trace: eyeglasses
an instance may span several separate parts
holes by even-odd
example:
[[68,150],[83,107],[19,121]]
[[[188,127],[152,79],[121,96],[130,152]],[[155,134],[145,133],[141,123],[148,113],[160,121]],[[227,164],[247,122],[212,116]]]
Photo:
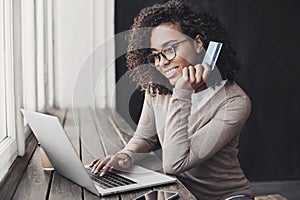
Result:
[[162,56],[169,61],[170,61],[176,57],[176,48],[182,43],[188,40],[189,39],[184,39],[186,40],[183,40],[174,44],[170,45],[165,48],[163,48],[160,52],[156,53],[152,53],[147,56],[147,59],[150,65],[152,65],[154,67],[158,67],[161,60],[161,56]]

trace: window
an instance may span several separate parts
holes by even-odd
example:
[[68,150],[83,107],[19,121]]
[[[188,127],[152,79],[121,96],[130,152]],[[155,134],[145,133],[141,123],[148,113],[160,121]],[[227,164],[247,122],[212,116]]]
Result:
[[[61,106],[65,99],[69,100],[71,95],[66,95],[61,88],[65,88],[67,92],[72,92],[68,86],[74,82],[72,78],[76,78],[76,67],[81,61],[80,59],[73,63],[74,55],[83,59],[89,54],[90,50],[95,48],[106,39],[113,36],[113,13],[105,13],[106,10],[113,10],[114,6],[114,1],[104,2],[106,1],[92,1],[88,4],[81,2],[71,2],[47,0],[35,1],[22,1],[0,0],[0,183],[16,158],[25,154],[25,140],[28,135],[24,134],[24,130],[28,129],[19,110],[23,107],[31,110],[46,111],[54,106]],[[108,98],[114,95],[113,89],[107,89],[114,84],[114,78],[105,78],[105,85],[101,85],[99,93],[96,100],[99,102],[99,107],[104,107],[115,101]],[[83,51],[81,45],[74,45],[74,39],[69,40],[70,35],[75,37],[75,40],[84,44],[87,42],[87,48]],[[69,23],[80,21],[83,25],[89,22],[87,27],[89,31],[84,30],[76,23]],[[85,36],[78,41],[74,33],[79,31]],[[110,69],[107,73],[108,77],[114,77],[114,67],[110,67]],[[84,16],[78,15],[78,11],[82,11],[83,6],[87,12],[83,12]],[[114,54],[113,46],[107,55]],[[104,70],[107,61],[104,59],[102,62]],[[95,76],[92,83],[96,82],[98,77]],[[72,105],[72,101],[68,101],[67,104]],[[71,77],[68,70],[72,71]],[[68,13],[71,17],[65,17]],[[106,23],[105,18],[109,19]]]
[[0,141],[0,182],[17,156],[16,128],[16,113],[15,106],[17,102],[14,96],[16,83],[14,82],[16,73],[15,73],[13,65],[15,64],[13,61],[13,44],[12,42],[13,36],[12,32],[13,28],[12,5],[11,1],[7,0],[1,0],[0,3],[0,46],[0,93],[1,91],[0,98],[0,129],[1,127]]
[[[28,126],[24,127],[23,117],[20,111],[22,107],[32,110],[46,111],[46,86],[49,92],[52,88],[46,84],[48,73],[48,65],[45,54],[47,45],[53,41],[47,41],[48,38],[53,39],[47,35],[46,19],[48,19],[50,29],[52,25],[52,1],[22,1],[0,0],[0,182],[2,181],[17,156],[23,156],[25,152],[25,141],[28,136]],[[50,48],[48,51],[52,51]]]
[[[0,143],[5,139],[7,135],[6,130],[6,117],[5,112],[6,114],[5,101],[5,86],[4,68],[1,62],[0,75]],[[1,57],[0,60],[1,61],[2,61]],[[1,40],[0,42],[1,44]]]
[[4,58],[4,15],[4,11],[2,1],[0,4],[0,48],[0,143],[5,139],[7,135],[6,130],[6,114],[5,116],[6,111],[5,94],[5,81]]

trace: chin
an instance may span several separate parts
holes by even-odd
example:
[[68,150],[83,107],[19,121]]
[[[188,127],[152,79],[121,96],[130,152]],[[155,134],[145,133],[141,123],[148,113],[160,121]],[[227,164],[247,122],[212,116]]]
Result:
[[172,86],[176,86],[175,85],[177,81],[178,80],[169,80],[169,82]]

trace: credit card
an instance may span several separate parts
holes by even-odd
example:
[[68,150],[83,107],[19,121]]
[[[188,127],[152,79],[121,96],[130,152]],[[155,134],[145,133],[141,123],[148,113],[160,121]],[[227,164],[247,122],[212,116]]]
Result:
[[219,55],[220,51],[221,51],[222,43],[213,41],[210,41],[203,60],[202,63],[202,64],[206,63],[210,65],[211,69],[214,70],[215,65]]

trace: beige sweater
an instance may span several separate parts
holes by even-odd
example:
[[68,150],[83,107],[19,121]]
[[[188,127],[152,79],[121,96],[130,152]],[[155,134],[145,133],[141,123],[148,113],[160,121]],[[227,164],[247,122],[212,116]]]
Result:
[[232,195],[243,194],[254,195],[242,170],[237,157],[238,153],[239,134],[251,111],[251,104],[250,100],[243,90],[234,82],[227,82],[225,86],[218,91],[214,96],[197,111],[190,115],[191,105],[191,97],[192,91],[174,88],[173,95],[157,95],[153,97],[146,93],[142,112],[138,126],[134,136],[126,146],[123,151],[131,156],[133,161],[138,155],[131,152],[139,153],[152,151],[156,146],[159,141],[162,148],[162,161],[164,173],[176,175],[195,196],[199,199],[223,199]]

